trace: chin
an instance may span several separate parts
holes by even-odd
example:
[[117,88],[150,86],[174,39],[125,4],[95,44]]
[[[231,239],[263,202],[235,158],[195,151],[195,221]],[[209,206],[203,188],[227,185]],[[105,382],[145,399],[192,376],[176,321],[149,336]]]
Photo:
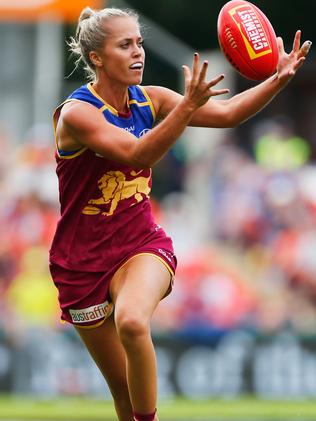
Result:
[[135,77],[130,80],[129,85],[138,85],[142,83],[142,78],[143,80],[142,74],[141,76]]

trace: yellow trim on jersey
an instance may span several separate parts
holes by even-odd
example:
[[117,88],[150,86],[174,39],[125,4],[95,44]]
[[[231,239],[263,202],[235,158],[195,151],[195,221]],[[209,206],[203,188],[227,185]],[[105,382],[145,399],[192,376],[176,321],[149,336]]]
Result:
[[[141,107],[145,106],[149,106],[151,110],[153,117],[154,120],[156,120],[156,113],[152,102],[149,96],[146,91],[142,86],[138,85],[137,85],[139,89],[140,89],[147,100],[148,101],[142,102],[140,102],[135,99],[129,100],[128,103],[129,105],[134,104],[136,104]],[[109,104],[100,96],[98,94],[94,89],[92,86],[92,82],[91,82],[87,84],[87,86],[88,90],[97,98],[104,104],[100,109],[101,113],[102,112],[107,109],[113,114],[116,116],[120,116],[117,110]]]
[[105,105],[99,110],[102,112],[106,109],[107,109],[113,114],[116,116],[118,116],[118,111],[104,100],[101,96],[99,96],[92,86],[92,82],[91,82],[87,84],[87,86],[88,90],[98,99]]
[[[147,92],[144,87],[143,87],[139,85],[138,86],[144,95],[148,102],[148,104],[150,107],[154,120],[156,120],[156,113],[152,102]],[[147,106],[147,103],[146,104]]]
[[165,260],[156,254],[155,253],[147,252],[141,252],[132,256],[120,266],[118,270],[119,270],[122,268],[135,257],[145,255],[149,255],[154,257],[161,261],[170,273],[173,278],[175,274],[175,273]]
[[146,106],[150,106],[150,103],[148,101],[144,102],[141,103],[134,99],[129,101],[129,105],[133,104],[137,104],[140,107]]
[[[53,126],[56,149],[57,154],[60,159],[71,159],[76,157],[80,155],[86,150],[88,149],[87,147],[83,147],[75,153],[72,155],[68,155],[66,156],[60,155],[59,150],[58,140],[57,133],[57,126],[58,120],[56,116],[56,112],[61,110],[62,107],[67,103],[74,101],[85,103],[87,102],[76,99],[69,98],[63,102],[57,107],[56,108],[53,113]],[[70,152],[72,151],[67,151]]]
[[78,324],[73,323],[73,326],[77,327],[75,328],[86,329],[92,329],[96,328],[100,326],[106,321],[108,317],[104,317],[104,319],[103,319],[99,322],[95,324],[86,326],[84,325],[82,326]]
[[[60,155],[58,149],[57,150],[58,157],[61,159],[71,159],[76,157],[80,155],[88,149],[89,148],[85,147],[81,149],[75,153],[71,155]],[[67,151],[70,152],[72,151]]]

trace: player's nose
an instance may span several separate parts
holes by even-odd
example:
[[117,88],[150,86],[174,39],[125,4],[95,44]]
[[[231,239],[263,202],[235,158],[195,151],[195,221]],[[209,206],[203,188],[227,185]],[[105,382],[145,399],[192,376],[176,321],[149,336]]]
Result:
[[135,45],[132,52],[133,56],[134,57],[138,57],[142,56],[143,52],[142,47],[138,45]]

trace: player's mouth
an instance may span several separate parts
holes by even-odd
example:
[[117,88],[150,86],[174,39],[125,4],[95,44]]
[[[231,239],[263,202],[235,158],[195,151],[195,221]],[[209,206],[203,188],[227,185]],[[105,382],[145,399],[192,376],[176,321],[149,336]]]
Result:
[[132,70],[136,70],[140,71],[143,70],[144,65],[143,64],[142,62],[136,62],[132,64],[128,67]]

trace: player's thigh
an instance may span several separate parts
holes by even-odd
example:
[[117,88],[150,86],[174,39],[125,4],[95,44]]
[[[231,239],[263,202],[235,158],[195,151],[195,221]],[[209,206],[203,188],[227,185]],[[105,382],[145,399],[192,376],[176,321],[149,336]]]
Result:
[[76,327],[77,331],[88,350],[107,382],[112,394],[117,396],[118,394],[127,392],[126,369],[126,361],[125,352],[122,346],[116,331],[113,315],[100,326],[90,329],[85,329]]
[[119,311],[123,308],[127,311],[131,311],[136,315],[139,311],[145,317],[150,318],[153,312],[161,299],[165,296],[171,285],[172,275],[165,265],[158,259],[154,256],[145,254],[135,256],[116,272],[111,282],[110,289],[111,298],[115,304],[115,312]]

